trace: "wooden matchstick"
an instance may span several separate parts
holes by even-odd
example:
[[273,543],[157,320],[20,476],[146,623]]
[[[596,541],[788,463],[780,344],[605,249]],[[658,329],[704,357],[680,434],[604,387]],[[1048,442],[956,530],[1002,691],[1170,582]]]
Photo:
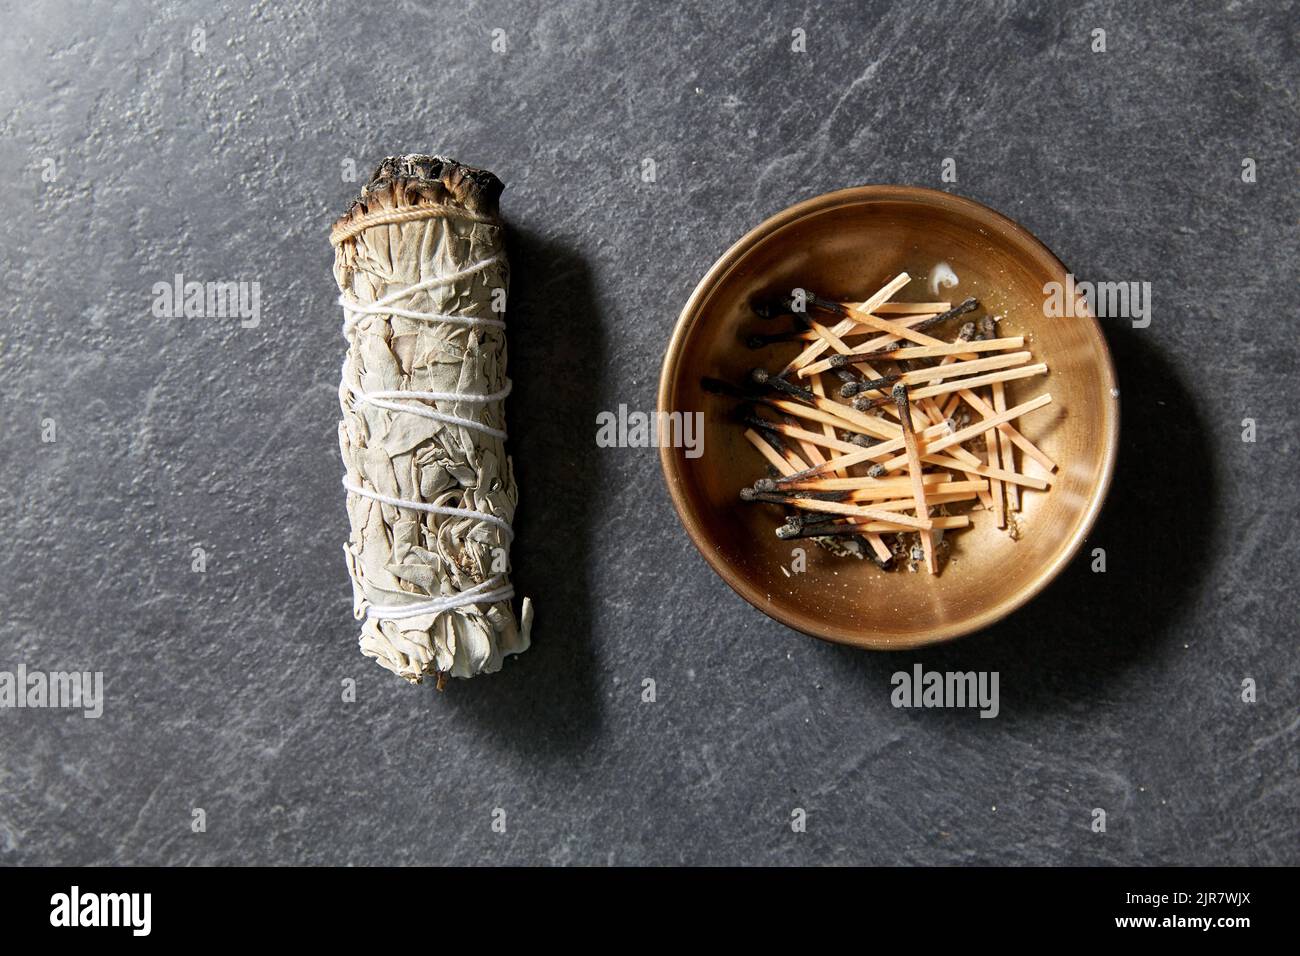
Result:
[[[838,520],[808,525],[793,525],[789,524],[779,527],[776,532],[777,536],[784,540],[818,537],[831,537],[839,535],[876,534],[915,530],[891,521],[874,521],[863,519],[846,518]],[[934,517],[931,521],[933,529],[958,529],[970,526],[969,516],[964,515]]]
[[[890,357],[886,353],[903,348],[916,348],[957,345],[962,341],[946,343],[938,339],[931,339],[924,345],[900,346],[897,335],[885,334],[876,336],[851,347],[851,354],[862,356],[864,361],[878,353],[883,357]],[[834,368],[846,364],[851,364],[856,360],[840,359],[832,356],[808,364],[799,369],[798,373],[801,377]],[[977,357],[976,352],[958,352],[951,354],[957,358],[973,359]],[[912,324],[900,319],[896,324],[908,324],[909,328],[914,328],[921,323]],[[851,337],[852,332],[840,334],[840,339],[846,339]],[[815,337],[816,333],[810,331],[810,335]],[[866,328],[859,325],[859,329]]]
[[[976,499],[978,493],[974,490],[948,493],[940,493],[932,486],[926,486],[926,503],[931,506],[935,505]],[[882,510],[891,511],[910,510],[915,507],[915,499],[911,496],[904,498],[897,498],[882,500],[874,500],[871,507]],[[857,502],[861,500],[869,500],[850,497],[848,502]]]
[[860,383],[855,391],[877,390],[882,391],[893,386],[894,382],[901,382],[911,385],[942,380],[953,377],[1023,365],[1027,363],[1032,356],[1027,350],[968,361],[961,361],[905,371],[897,375]]
[[891,334],[898,338],[916,342],[922,345],[933,344],[934,340],[923,333],[897,322],[880,318],[869,311],[858,308],[846,307],[839,307],[847,319],[880,331]]
[[[990,480],[990,492],[993,502],[993,510],[996,524],[998,528],[1006,528],[1006,516],[1004,492],[1004,483],[995,478]],[[999,441],[997,427],[993,426],[984,432],[984,439],[986,447],[988,466],[994,469],[1000,469]]]
[[917,346],[892,349],[882,349],[872,352],[860,352],[854,349],[849,357],[842,359],[832,357],[799,370],[800,377],[818,365],[826,364],[831,368],[857,361],[858,355],[864,360],[879,359],[904,360],[953,356],[1021,348],[1024,343],[1023,335],[981,341],[948,343],[934,346]]
[[[787,490],[830,491],[861,491],[873,496],[884,498],[902,495],[910,491],[910,478],[874,478],[859,476],[842,478],[823,478],[797,479],[779,486]],[[932,472],[923,476],[928,486],[951,481],[950,476],[942,472]],[[771,482],[775,488],[775,481]]]
[[[1031,377],[1047,373],[1048,367],[1043,363],[1037,363],[949,382],[945,382],[916,389],[912,393],[913,398],[938,396],[997,382],[1004,382]],[[864,410],[881,406],[887,403],[889,399],[878,399],[863,403],[859,410]]]
[[[935,495],[959,495],[973,497],[980,491],[988,489],[988,479],[973,479],[932,481],[933,475],[938,474],[942,477],[942,473],[923,473],[922,478],[926,487],[927,501],[933,505]],[[895,489],[883,494],[872,488],[848,489],[843,492],[849,496],[846,500],[852,501],[875,500],[888,500],[892,498],[907,498],[911,490],[911,480],[910,475],[906,480],[906,487]],[[828,493],[835,493],[835,489],[820,489]],[[894,479],[877,479],[888,482]]]
[[[999,425],[998,432],[1000,460],[1011,471],[1015,471],[1014,446],[1009,432]],[[1007,409],[1005,387],[1002,382],[991,384],[992,406],[995,412],[1003,412]],[[1004,484],[1008,507],[1013,511],[1020,512],[1020,497],[1019,486],[1012,484]],[[1012,429],[1008,423],[1006,429]],[[1053,467],[1048,471],[1054,471]]]
[[[821,376],[814,376],[810,383],[810,389],[817,398],[822,399],[826,399],[825,387]],[[830,438],[837,437],[834,425],[828,422],[822,422],[822,430],[825,435]],[[847,476],[847,472],[834,472],[842,477]],[[816,462],[813,464],[819,464],[823,462]]]
[[[897,404],[905,449],[904,457],[907,462],[917,516],[928,516],[928,507],[917,440],[913,431],[907,383],[900,382],[893,387],[892,394]],[[928,573],[937,575],[938,569],[933,534],[928,531],[920,533]]]
[[[952,308],[951,302],[886,302],[879,305],[873,310],[878,314],[895,314],[904,315],[927,314],[941,314]],[[840,302],[841,305],[852,305],[853,303]]]

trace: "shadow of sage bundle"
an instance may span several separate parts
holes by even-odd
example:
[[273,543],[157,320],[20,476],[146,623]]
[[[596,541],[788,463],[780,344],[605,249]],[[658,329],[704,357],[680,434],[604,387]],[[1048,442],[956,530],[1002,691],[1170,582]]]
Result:
[[503,185],[494,175],[435,155],[388,157],[331,232],[347,348],[340,388],[340,441],[351,533],[345,549],[363,653],[412,683],[434,675],[440,688],[447,676],[468,677],[500,670],[504,656],[527,650],[533,606],[524,598],[518,623],[512,610],[509,555],[517,493],[511,460],[505,452],[504,400],[511,387],[506,375],[505,308],[508,269],[497,202]]

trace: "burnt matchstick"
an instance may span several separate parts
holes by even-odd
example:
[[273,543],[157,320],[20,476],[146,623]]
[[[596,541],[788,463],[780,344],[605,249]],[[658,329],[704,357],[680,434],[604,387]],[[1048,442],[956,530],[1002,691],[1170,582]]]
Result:
[[790,540],[806,538],[856,536],[861,533],[859,526],[851,523],[820,523],[822,524],[804,526],[784,525],[777,528],[776,533],[777,537],[783,540]]
[[[903,375],[895,373],[872,379],[865,379],[859,382],[847,383],[841,386],[840,393],[843,398],[850,398],[865,391],[878,390],[884,390],[899,380]],[[836,358],[852,358],[861,361],[860,357],[852,356],[836,356]]]
[[[772,318],[786,314],[798,314],[812,308],[822,312],[844,317],[848,315],[847,307],[838,302],[826,298],[806,290],[801,303],[796,303],[792,295],[784,295],[757,303],[751,306],[755,314],[762,318]],[[796,308],[797,304],[803,308]]]
[[[778,493],[759,492],[750,486],[740,489],[739,496],[742,501],[750,503],[767,503],[785,505],[790,505],[792,498],[812,499],[811,495],[789,495]],[[818,500],[841,500],[839,499],[823,499]]]
[[[776,529],[776,536],[783,540],[794,540],[804,538],[845,538],[862,540],[861,527],[851,523],[821,522],[816,525],[807,525],[792,519]],[[863,555],[870,559],[879,569],[888,571],[892,569],[894,562],[894,556],[883,543],[879,551],[868,544],[862,548]]]
[[759,479],[747,488],[742,488],[740,493],[741,501],[786,501],[790,498],[808,498],[812,501],[853,501],[854,490],[839,488],[800,490],[796,489],[788,490],[783,488],[771,479]]
[[930,319],[925,320],[913,327],[914,331],[922,332],[939,325],[951,319],[977,309],[980,305],[975,298],[971,297],[945,312]]
[[787,455],[789,450],[788,446],[780,434],[767,428],[762,428],[757,431],[758,436],[764,440],[779,455],[784,459]]
[[837,315],[848,315],[848,308],[839,302],[831,300],[806,290],[805,299],[806,304],[821,311]]
[[840,369],[853,366],[869,359],[888,358],[900,349],[900,344],[896,342],[887,345],[877,350],[869,352],[856,352],[834,355],[826,360],[828,366],[832,369]]
[[794,513],[787,515],[785,524],[777,530],[778,537],[813,536],[820,532],[844,530],[860,534],[860,526],[856,522],[825,515],[802,513]]
[[773,375],[763,368],[754,368],[750,374],[751,380],[756,384],[773,388],[809,404],[815,404],[816,397],[810,390],[794,385],[778,375]]
[[[772,407],[779,407],[774,400],[754,391],[721,379],[705,376],[700,379],[701,387],[707,392],[737,399],[748,404],[761,404]],[[764,380],[764,385],[770,385],[807,403],[815,397],[812,393],[781,380],[781,386],[775,385],[771,375]],[[742,420],[749,412],[743,405],[735,411],[735,416]]]
[[761,479],[752,487],[742,488],[739,494],[742,501],[787,504],[792,499],[802,499],[843,502],[851,499],[851,493],[847,491],[812,491],[808,492],[792,491],[770,491],[758,489],[758,484],[763,481],[766,486],[775,487],[773,482]]
[[[806,295],[806,304],[813,309],[842,318],[849,318],[855,313],[870,313],[871,309],[854,308],[839,302],[830,300],[809,291]],[[978,301],[973,298],[969,298],[957,306],[910,327],[910,331],[919,332],[938,325],[945,321],[978,308]]]

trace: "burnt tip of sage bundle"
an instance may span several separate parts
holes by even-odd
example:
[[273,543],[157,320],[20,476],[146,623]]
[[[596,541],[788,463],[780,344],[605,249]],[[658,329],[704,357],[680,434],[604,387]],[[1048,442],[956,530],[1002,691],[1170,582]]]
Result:
[[445,156],[426,154],[388,156],[379,163],[368,182],[331,229],[331,244],[338,246],[358,235],[376,220],[399,209],[447,206],[459,209],[489,225],[499,225],[499,198],[504,188],[502,181],[490,171],[469,166]]

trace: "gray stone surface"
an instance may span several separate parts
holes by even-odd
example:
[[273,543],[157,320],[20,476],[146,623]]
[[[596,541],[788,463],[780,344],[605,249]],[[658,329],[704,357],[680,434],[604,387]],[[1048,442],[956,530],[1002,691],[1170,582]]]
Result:
[[[1295,4],[966,4],[931,13],[918,3],[797,6],[615,4],[325,5],[298,0],[284,4],[10,4],[0,45],[0,198],[3,230],[0,668],[103,670],[108,702],[99,721],[56,710],[0,710],[0,863],[1298,863],[1295,265],[1297,84]],[[1093,575],[1082,560],[1033,605],[987,633],[926,653],[873,656],[809,640],[766,619],[726,588],[693,549],[670,507],[653,450],[597,450],[594,415],[619,403],[650,410],[669,329],[690,288],[724,247],[771,212],[829,189],[870,181],[938,185],[942,158],[957,159],[957,190],[1023,221],[1084,278],[1151,281],[1156,304],[1150,329],[1108,323],[1125,393],[1123,455],[1110,505],[1090,544],[1108,549],[1109,573]],[[347,533],[335,439],[337,377],[342,351],[326,228],[360,186],[341,175],[348,159],[364,174],[388,152],[438,150],[497,171],[513,235],[511,432],[522,491],[516,580],[539,604],[534,648],[497,675],[437,692],[406,685],[358,655],[340,544]],[[930,668],[999,670],[1002,715],[892,709],[889,675],[918,661]],[[154,318],[151,286],[180,272],[190,279],[260,282],[262,321]],[[790,831],[792,808],[808,809],[807,833]],[[1093,807],[1108,810],[1107,833],[1090,831]],[[1258,419],[1258,442],[1241,441],[1242,418]],[[1242,158],[1258,162],[1258,183],[1241,182]],[[1245,677],[1259,682],[1258,703],[1239,699]],[[640,702],[644,677],[657,680],[658,702]],[[808,53],[791,52],[792,29],[806,29]],[[194,546],[208,553],[207,573],[190,571]],[[656,160],[657,183],[639,180],[643,158]],[[1093,29],[1106,30],[1107,53],[1090,52]],[[357,703],[340,701],[343,679],[356,679]]]

